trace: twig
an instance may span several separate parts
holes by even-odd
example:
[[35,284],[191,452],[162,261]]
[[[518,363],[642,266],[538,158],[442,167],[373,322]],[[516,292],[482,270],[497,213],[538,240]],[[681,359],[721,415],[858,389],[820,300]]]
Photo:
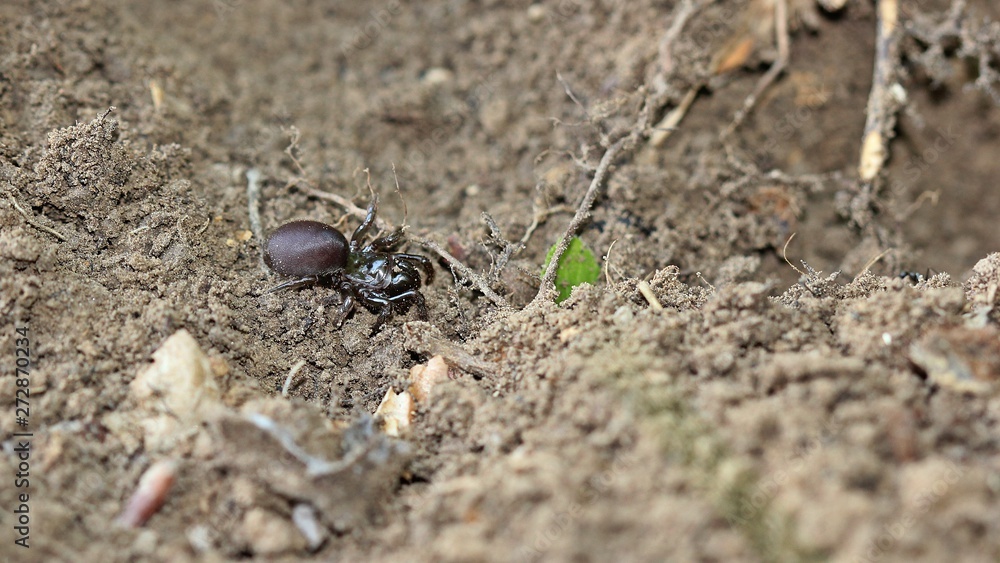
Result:
[[[557,244],[547,269],[542,279],[540,288],[534,300],[543,299],[550,291],[554,291],[554,284],[559,262],[569,246],[571,240],[589,217],[591,208],[606,179],[609,169],[614,161],[628,149],[633,148],[638,137],[643,134],[645,127],[637,126],[632,133],[618,140],[608,148],[602,157],[598,165],[594,176],[583,200],[578,207],[575,215]],[[643,114],[648,115],[648,105],[644,109]]]
[[456,259],[436,242],[422,237],[411,236],[410,239],[419,245],[437,254],[447,262],[452,269],[454,275],[456,272],[472,284],[497,306],[503,309],[509,308],[509,305],[504,298],[491,289],[487,280]]
[[[329,192],[324,191],[311,186],[307,181],[301,178],[295,178],[288,182],[289,186],[295,186],[307,194],[320,199],[330,201],[345,210],[348,214],[360,219],[364,219],[367,214],[366,210],[357,206],[348,198]],[[376,217],[375,224],[378,229],[383,230],[391,230],[392,226],[386,221],[380,217]]]
[[869,269],[889,252],[894,249],[890,248],[887,248],[874,257],[868,261],[861,271],[857,274],[853,280],[855,282],[865,273],[869,271]]
[[787,249],[790,243],[797,233],[792,233],[787,240],[783,248],[782,252],[782,256],[786,263],[802,277],[808,277],[807,274],[795,266],[788,260],[787,255]]
[[867,184],[873,181],[880,173],[888,155],[887,138],[891,130],[895,125],[895,107],[890,107],[891,96],[890,89],[895,79],[894,67],[898,57],[898,0],[879,0],[877,12],[878,18],[873,82],[866,109],[867,117],[864,132],[858,170],[861,181]]
[[66,237],[55,230],[40,223],[32,217],[21,207],[12,194],[8,193],[6,194],[14,207],[24,218],[28,224],[38,229],[53,235],[60,240],[64,242],[68,240]]
[[286,451],[306,466],[306,474],[310,477],[319,477],[341,472],[360,462],[377,444],[377,440],[371,440],[363,447],[357,447],[341,460],[335,461],[330,461],[311,455],[297,444],[292,434],[273,420],[265,415],[257,413],[251,413],[245,416],[249,421],[280,444]]
[[662,305],[652,290],[648,283],[644,280],[640,280],[637,285],[637,288],[642,295],[647,301],[652,309],[658,312],[664,309]]
[[[658,70],[650,82],[655,97],[662,97],[668,95],[668,78],[673,71],[675,66],[673,48],[681,32],[689,19],[703,7],[704,2],[700,1],[696,3],[691,0],[684,0],[675,10],[671,20],[671,24],[664,34],[659,45]],[[679,105],[667,113],[655,127],[650,139],[650,146],[659,147],[664,143],[686,114],[696,98],[698,92],[704,84],[698,84],[689,88]]]
[[739,127],[753,109],[761,95],[777,78],[787,65],[790,51],[789,43],[790,43],[788,28],[787,0],[776,0],[774,7],[775,29],[778,52],[777,58],[766,73],[761,77],[752,93],[744,100],[744,104],[734,117],[733,121],[722,134],[720,138],[725,139]]
[[411,321],[403,325],[404,339],[404,346],[406,350],[429,356],[441,355],[447,363],[467,373],[484,378],[495,377],[499,370],[499,366],[492,362],[478,358],[460,345],[445,338],[436,327],[425,322]]
[[677,8],[673,15],[671,25],[664,34],[659,45],[659,55],[658,60],[659,70],[653,78],[652,83],[652,89],[655,94],[663,94],[667,87],[667,77],[673,72],[674,66],[673,47],[683,28],[692,15],[701,9],[703,2],[696,4],[690,0],[684,0]]
[[659,147],[666,141],[686,114],[696,98],[700,86],[689,89],[679,105],[665,115],[663,119],[654,127],[654,131],[650,138],[649,144],[654,147]]

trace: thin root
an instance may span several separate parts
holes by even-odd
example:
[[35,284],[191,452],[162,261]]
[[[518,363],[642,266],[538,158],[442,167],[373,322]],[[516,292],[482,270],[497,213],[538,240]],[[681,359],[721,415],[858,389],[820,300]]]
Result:
[[801,270],[790,262],[787,257],[787,249],[790,243],[797,233],[792,233],[787,240],[783,248],[782,252],[782,256],[786,263],[802,277],[808,277],[806,273]]
[[778,55],[774,62],[766,73],[761,77],[752,93],[746,98],[742,107],[736,114],[732,122],[723,133],[721,138],[725,139],[737,129],[751,112],[762,94],[777,78],[786,67],[789,59],[790,45],[788,26],[787,0],[777,0],[774,5],[775,31],[777,39]]
[[612,267],[611,264],[611,254],[613,247],[618,241],[617,239],[612,241],[604,258],[605,262],[605,273],[606,283],[609,288],[613,284],[610,273]]
[[24,218],[28,224],[38,229],[53,235],[60,240],[64,242],[68,240],[66,237],[57,231],[40,223],[32,217],[21,207],[12,194],[8,193],[8,197],[14,207]]
[[502,309],[510,308],[505,298],[493,291],[486,279],[482,275],[478,274],[462,263],[455,258],[437,243],[426,238],[411,236],[409,238],[419,245],[437,254],[447,262],[452,270],[453,274],[459,274],[480,291],[498,307]]
[[283,398],[287,398],[288,393],[292,382],[294,377],[302,367],[306,366],[306,361],[303,359],[294,364],[290,370],[288,376],[287,376],[282,388],[281,394]]
[[862,269],[852,281],[857,281],[864,273],[868,272],[871,267],[885,256],[889,252],[894,249],[888,248],[883,251],[869,260]]

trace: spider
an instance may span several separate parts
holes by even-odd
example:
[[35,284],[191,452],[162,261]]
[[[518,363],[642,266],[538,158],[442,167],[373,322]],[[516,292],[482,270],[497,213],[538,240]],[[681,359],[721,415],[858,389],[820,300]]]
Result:
[[318,284],[338,289],[342,299],[336,323],[338,328],[359,303],[378,317],[370,334],[376,334],[393,312],[404,313],[415,304],[422,319],[427,317],[427,310],[424,298],[419,290],[422,284],[420,270],[424,271],[425,285],[433,281],[434,273],[431,261],[422,255],[395,252],[405,241],[403,228],[399,227],[385,236],[378,237],[364,244],[377,215],[378,197],[373,195],[364,220],[353,233],[350,241],[335,227],[316,221],[303,220],[290,222],[280,226],[269,236],[264,248],[264,263],[277,274],[294,277],[270,289],[268,293],[298,287],[304,287]]

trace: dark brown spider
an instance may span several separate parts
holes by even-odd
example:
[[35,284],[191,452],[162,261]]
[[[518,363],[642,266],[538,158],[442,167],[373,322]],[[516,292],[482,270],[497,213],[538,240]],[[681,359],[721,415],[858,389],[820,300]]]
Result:
[[349,243],[341,232],[332,226],[320,222],[304,220],[286,223],[272,233],[265,244],[264,261],[275,273],[294,277],[267,291],[270,292],[319,284],[338,289],[342,300],[338,313],[337,324],[338,328],[358,303],[378,316],[372,328],[372,334],[376,333],[394,312],[402,314],[415,304],[422,318],[426,318],[427,312],[425,301],[419,290],[422,284],[419,270],[423,270],[428,285],[433,281],[434,273],[431,261],[422,255],[394,252],[406,241],[402,227],[364,244],[377,215],[378,196],[373,196],[364,220],[354,232]]

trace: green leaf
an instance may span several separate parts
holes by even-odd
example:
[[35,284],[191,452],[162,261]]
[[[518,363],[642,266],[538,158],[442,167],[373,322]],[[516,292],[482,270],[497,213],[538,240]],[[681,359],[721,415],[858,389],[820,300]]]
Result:
[[[572,292],[572,288],[583,283],[593,284],[597,281],[600,270],[600,266],[591,251],[585,247],[581,239],[574,237],[560,260],[556,274],[555,285],[559,293],[555,303],[560,303],[568,298]],[[543,274],[548,267],[558,243],[549,249],[543,268]]]

